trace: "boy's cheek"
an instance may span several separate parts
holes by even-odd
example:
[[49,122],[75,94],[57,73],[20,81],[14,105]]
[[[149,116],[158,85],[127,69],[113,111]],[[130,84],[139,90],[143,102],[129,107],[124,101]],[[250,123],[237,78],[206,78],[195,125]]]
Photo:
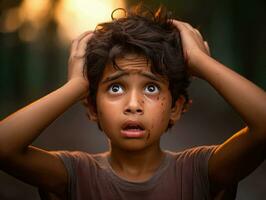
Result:
[[163,110],[158,109],[154,109],[154,111],[155,112],[151,113],[154,118],[153,118],[151,122],[152,122],[152,123],[151,127],[155,129],[159,129],[160,131],[164,132],[164,131],[168,125],[170,118],[170,113],[169,109],[165,108],[161,109]]
[[117,113],[113,112],[112,108],[110,108],[106,110],[103,112],[100,108],[98,111],[98,122],[102,129],[105,130],[116,128],[113,126],[118,123],[114,120],[118,119]]
[[162,117],[155,119],[154,121],[155,127],[156,125],[158,130],[159,128],[163,133],[164,131],[168,125],[169,124],[169,120],[170,120],[168,116],[162,116]]

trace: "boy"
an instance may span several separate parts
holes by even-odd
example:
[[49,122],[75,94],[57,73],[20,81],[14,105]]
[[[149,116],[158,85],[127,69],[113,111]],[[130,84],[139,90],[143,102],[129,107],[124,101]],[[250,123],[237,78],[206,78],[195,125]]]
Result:
[[[103,24],[93,33],[87,32],[83,34],[72,43],[68,69],[69,73],[68,82],[57,90],[6,118],[0,125],[0,155],[1,169],[22,180],[40,188],[40,194],[43,199],[199,199],[234,199],[237,183],[251,172],[265,160],[266,138],[266,100],[265,92],[247,80],[211,58],[208,46],[199,32],[190,25],[176,20],[169,20],[160,8],[153,17],[144,16],[140,13],[129,13],[127,17]],[[248,125],[221,145],[199,147],[176,153],[160,149],[160,136],[177,121],[185,110],[188,99],[186,91],[188,84],[187,72],[208,82],[228,101]],[[32,141],[55,119],[74,103],[85,98],[88,115],[108,137],[110,142],[110,151],[101,154],[93,155],[82,152],[50,152],[31,146]],[[188,69],[184,67],[183,56]],[[88,78],[83,78],[85,72]]]

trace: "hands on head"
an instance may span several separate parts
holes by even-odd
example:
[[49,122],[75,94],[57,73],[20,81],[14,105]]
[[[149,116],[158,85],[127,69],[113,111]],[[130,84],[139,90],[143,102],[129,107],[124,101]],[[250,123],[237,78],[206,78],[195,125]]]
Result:
[[195,76],[199,76],[193,69],[193,60],[195,56],[194,55],[198,53],[203,53],[209,56],[210,56],[210,50],[208,44],[203,38],[200,32],[189,24],[188,23],[176,20],[172,19],[174,20],[171,20],[173,25],[179,30],[181,37],[182,45],[183,47],[184,57],[191,75]]
[[[179,21],[174,19],[170,22],[179,30],[181,37],[184,55],[184,57],[188,67],[188,69],[192,76],[201,77],[193,69],[193,64],[194,55],[198,53],[203,53],[210,56],[210,50],[207,42],[203,38],[200,32],[189,24],[185,22]],[[72,41],[69,60],[68,65],[68,81],[79,81],[86,90],[84,97],[86,97],[89,85],[89,81],[84,74],[85,55],[86,51],[87,44],[93,35],[93,31],[87,31],[82,34]]]
[[68,64],[68,81],[79,81],[81,85],[85,88],[84,92],[85,94],[83,95],[85,98],[88,93],[89,84],[89,80],[84,75],[84,71],[85,57],[87,44],[93,35],[93,31],[86,31],[78,37],[72,41],[71,47],[70,50],[70,54]]

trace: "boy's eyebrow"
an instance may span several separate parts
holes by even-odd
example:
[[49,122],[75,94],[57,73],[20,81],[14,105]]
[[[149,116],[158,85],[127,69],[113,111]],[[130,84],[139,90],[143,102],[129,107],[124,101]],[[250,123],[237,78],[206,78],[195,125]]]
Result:
[[161,82],[161,79],[157,77],[157,76],[150,72],[143,72],[139,73],[143,76],[144,76],[152,80],[156,81]]
[[123,71],[118,71],[113,74],[105,78],[102,82],[103,83],[109,82],[117,79],[121,77],[122,76],[127,75],[130,73]]
[[[107,77],[101,82],[104,83],[109,82],[117,79],[123,76],[128,75],[129,75],[129,72],[122,71],[118,71],[116,72],[108,77]],[[150,72],[139,72],[141,73],[137,73],[152,80],[156,81],[161,82],[161,79],[157,77],[157,76]]]

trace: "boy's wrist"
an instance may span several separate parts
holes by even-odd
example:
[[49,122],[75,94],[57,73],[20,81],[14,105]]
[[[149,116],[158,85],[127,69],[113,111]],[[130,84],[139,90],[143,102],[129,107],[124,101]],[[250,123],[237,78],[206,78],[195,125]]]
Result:
[[208,60],[212,58],[211,57],[205,53],[199,50],[196,50],[196,49],[190,52],[190,59],[188,61],[189,70],[190,70],[192,76],[195,76],[202,79],[206,79],[204,77],[204,68],[207,67],[208,63]]
[[86,98],[86,97],[88,94],[89,86],[88,81],[87,81],[82,78],[74,78],[70,79],[67,83],[67,84],[71,84],[74,88],[73,89],[76,93],[77,91],[77,96],[78,100],[82,100],[82,99]]

